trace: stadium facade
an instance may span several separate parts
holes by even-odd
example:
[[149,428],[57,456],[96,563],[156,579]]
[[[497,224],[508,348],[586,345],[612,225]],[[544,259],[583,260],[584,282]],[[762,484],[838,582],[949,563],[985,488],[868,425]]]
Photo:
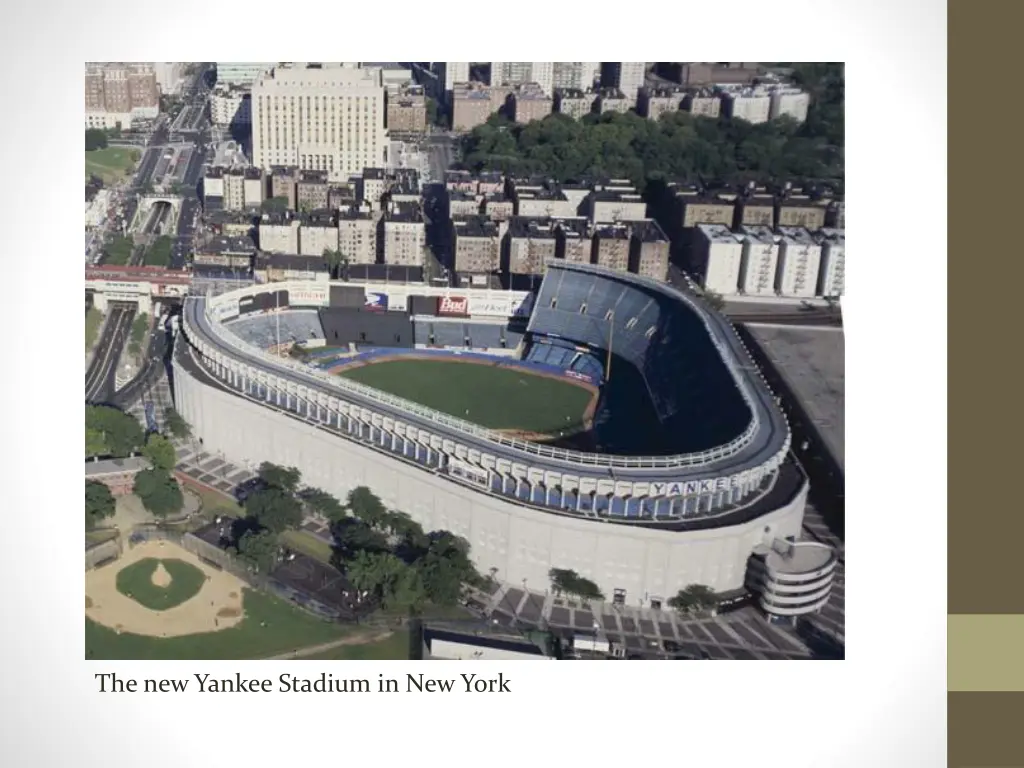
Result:
[[[232,322],[268,313],[266,323],[280,325],[281,313],[335,304],[335,289],[298,282],[252,286],[214,297],[190,297],[185,304],[174,362],[175,401],[206,450],[250,466],[268,461],[300,468],[305,482],[342,497],[355,486],[369,485],[389,507],[404,510],[427,529],[446,529],[467,539],[480,571],[534,589],[547,589],[550,568],[572,569],[596,581],[608,597],[633,605],[666,599],[688,584],[701,583],[721,591],[742,587],[752,552],[776,540],[799,537],[808,487],[801,471],[788,457],[790,432],[773,396],[728,322],[666,285],[593,267],[560,264],[549,269],[533,302],[505,299],[499,314],[529,316],[522,345],[528,361],[536,350],[566,366],[565,375],[602,377],[602,402],[595,420],[596,450],[580,450],[514,439],[338,377],[314,365],[276,355],[232,331]],[[389,304],[389,286],[359,287],[368,305]],[[569,367],[578,359],[606,361],[581,375]],[[502,305],[502,300],[477,297],[476,305]],[[415,299],[391,302],[411,312]]]

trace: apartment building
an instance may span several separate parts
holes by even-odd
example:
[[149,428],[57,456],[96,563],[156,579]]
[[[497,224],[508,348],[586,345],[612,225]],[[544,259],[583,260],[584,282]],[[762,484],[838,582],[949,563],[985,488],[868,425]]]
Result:
[[448,211],[450,217],[460,216],[465,217],[478,216],[481,211],[482,196],[473,192],[461,191],[456,191],[447,192],[448,200]]
[[181,62],[155,62],[153,65],[158,89],[161,95],[171,95],[180,91],[184,74],[184,64]]
[[203,185],[203,208],[208,212],[224,209],[224,168],[208,165],[204,170]]
[[372,212],[367,206],[351,206],[339,210],[337,219],[338,235],[338,249],[348,260],[348,264],[376,264],[378,257],[378,227],[380,214]]
[[693,62],[680,62],[678,68],[678,74],[672,73],[671,78],[685,87],[693,87],[717,85],[739,85],[752,83],[761,73],[756,63],[734,62],[727,63]]
[[216,62],[216,84],[221,84],[250,87],[262,74],[268,72],[277,65],[273,62]]
[[384,164],[387,141],[385,122],[385,94],[379,70],[294,65],[278,67],[257,77],[252,90],[252,122],[253,164],[261,169],[277,165],[292,165],[304,170],[326,171],[331,180],[343,181],[367,167],[378,167]]
[[209,239],[197,248],[192,258],[192,264],[197,266],[218,267],[248,271],[252,265],[255,249],[253,242],[249,237],[240,236],[219,235]]
[[613,224],[600,224],[594,228],[593,239],[594,263],[612,269],[624,272],[629,271],[632,232],[631,228],[621,222]]
[[517,123],[523,124],[542,119],[552,113],[553,105],[552,98],[536,86],[530,84],[516,87],[511,96],[511,103],[513,120]]
[[844,295],[845,285],[845,232],[839,229],[827,228],[813,233],[816,240],[821,247],[821,255],[817,291],[817,295],[828,298],[837,298]]
[[681,109],[695,116],[701,116],[715,119],[720,118],[722,101],[719,95],[711,89],[691,89],[684,95],[681,105]]
[[742,119],[754,124],[767,122],[770,118],[772,97],[768,91],[758,88],[744,88],[721,90],[721,96],[723,103],[723,114],[730,119]]
[[246,168],[241,170],[243,182],[243,207],[248,208],[259,208],[265,200],[266,178],[262,170],[258,168]]
[[762,185],[757,185],[752,183],[742,188],[736,198],[734,205],[735,210],[733,224],[734,228],[760,226],[773,228],[775,219],[776,197],[772,191]]
[[109,129],[119,126],[126,130],[132,127],[133,121],[155,119],[159,113],[159,89],[153,63],[118,63],[87,63],[85,67],[84,87],[85,93],[85,127]]
[[298,209],[308,211],[328,208],[328,192],[331,186],[328,172],[320,170],[300,170],[296,183],[296,197]]
[[513,184],[512,188],[515,204],[515,215],[521,217],[571,217],[577,215],[577,207],[555,183],[546,183],[542,188],[533,188]]
[[779,86],[770,90],[770,119],[776,119],[783,116],[787,116],[799,122],[804,122],[807,118],[810,102],[810,95],[797,88]]
[[483,196],[482,205],[482,211],[485,216],[493,221],[500,222],[506,221],[514,215],[515,207],[515,203],[504,194],[500,192],[494,192]]
[[574,218],[558,219],[555,224],[556,240],[556,257],[572,263],[585,264],[593,264],[593,239],[589,224],[586,218],[572,217]]
[[643,220],[647,218],[647,206],[641,195],[630,187],[630,191],[621,191],[609,189],[599,189],[590,193],[586,205],[587,214],[591,222],[596,224],[630,220]]
[[384,168],[369,167],[363,169],[358,181],[360,193],[360,202],[370,205],[373,210],[379,210],[383,196],[387,188],[387,175]]
[[396,94],[388,94],[387,99],[386,126],[390,133],[408,133],[423,134],[427,128],[427,120],[426,97],[421,87],[414,88],[404,88]]
[[595,111],[601,114],[612,112],[624,114],[636,105],[636,99],[630,100],[622,91],[617,88],[602,88],[595,103]]
[[621,92],[628,103],[628,107],[634,107],[637,101],[640,88],[644,86],[647,67],[645,62],[629,62],[613,63],[608,62],[602,63],[601,80],[601,86],[614,88]]
[[218,84],[210,93],[208,99],[211,121],[216,126],[224,128],[232,126],[251,126],[251,93],[245,88],[223,84]]
[[245,174],[243,169],[232,168],[230,169],[225,169],[223,175],[223,210],[243,210],[245,207]]
[[694,185],[669,184],[670,194],[674,194],[674,199],[676,214],[673,218],[678,224],[680,229],[687,229],[703,224],[718,224],[728,227],[733,224],[735,213],[735,203],[713,192]]
[[600,70],[601,66],[599,62],[553,62],[553,89],[570,89],[582,91],[593,89],[600,79]]
[[505,188],[505,178],[502,173],[494,171],[486,171],[480,173],[475,180],[477,193],[483,195],[488,195],[496,193],[503,192]]
[[470,82],[470,64],[466,62],[432,62],[432,68],[437,77],[440,94],[440,100],[446,104],[450,104],[452,93],[456,84]]
[[554,62],[491,62],[489,85],[494,86],[511,86],[529,83],[534,83],[549,97],[553,95],[554,79]]
[[327,202],[326,207],[332,210],[337,210],[349,208],[358,204],[358,196],[354,185],[350,183],[344,184],[333,184],[328,187],[327,194]]
[[812,298],[817,291],[821,259],[822,246],[805,227],[777,227],[777,233],[780,237],[779,252],[779,264],[776,276],[776,292],[781,296],[800,298]]
[[833,200],[828,205],[826,211],[826,226],[829,228],[845,230],[845,202],[841,200]]
[[681,88],[649,88],[645,87],[640,89],[637,105],[637,113],[650,120],[657,121],[664,115],[676,112],[681,109],[686,94]]
[[704,289],[728,297],[738,294],[743,264],[744,239],[732,232],[726,224],[697,224],[697,257],[698,271],[701,284]]
[[738,230],[742,245],[741,266],[738,287],[740,293],[750,296],[775,296],[775,281],[779,260],[779,236],[775,235],[770,225],[749,225]]
[[454,131],[465,132],[483,124],[504,105],[507,97],[512,89],[508,87],[487,87],[475,82],[455,84],[452,93],[452,127]]
[[554,111],[575,119],[579,119],[595,111],[598,95],[597,91],[576,89],[556,88],[554,100]]
[[825,226],[830,200],[820,197],[815,197],[803,191],[795,191],[787,185],[777,194],[776,213],[776,227],[800,227],[810,230],[817,230]]
[[299,233],[299,255],[306,256],[318,256],[323,257],[325,250],[334,251],[338,250],[339,244],[339,236],[337,222],[333,212],[326,210],[316,210],[301,215]]
[[445,177],[445,187],[447,191],[476,192],[478,187],[477,179],[467,170],[455,169],[446,170]]
[[557,235],[554,221],[550,218],[516,216],[509,220],[504,245],[505,254],[503,259],[505,271],[512,274],[539,275],[545,273],[547,263],[556,258],[557,248]]
[[269,253],[299,254],[299,236],[300,220],[289,212],[263,213],[257,226],[257,237],[260,250]]
[[425,230],[423,218],[418,205],[409,203],[390,203],[384,214],[382,221],[383,237],[383,260],[385,264],[407,266],[423,266],[425,259]]
[[469,216],[452,216],[451,223],[455,270],[461,274],[489,274],[499,271],[501,264],[501,239],[498,224],[479,214]]
[[632,237],[630,264],[630,271],[642,276],[661,281],[668,279],[668,271],[670,255],[670,240],[655,220],[648,220],[628,222]]
[[294,211],[298,209],[297,185],[300,175],[299,169],[295,167],[275,166],[270,169],[270,197],[275,198],[281,198],[286,199],[288,209]]
[[274,254],[257,254],[254,274],[257,280],[264,282],[273,282],[303,280],[326,282],[330,279],[330,265],[322,256],[305,256],[294,254]]

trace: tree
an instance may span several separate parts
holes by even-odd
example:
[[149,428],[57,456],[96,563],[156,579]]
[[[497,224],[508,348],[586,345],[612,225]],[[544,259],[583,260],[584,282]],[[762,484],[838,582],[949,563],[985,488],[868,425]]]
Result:
[[368,552],[361,552],[346,566],[346,576],[356,589],[368,592],[385,607],[393,609],[412,609],[422,604],[426,597],[422,583],[416,571],[389,552],[372,553]]
[[96,429],[86,427],[86,434],[85,454],[86,458],[103,455],[108,452],[103,433]]
[[375,530],[360,520],[350,517],[346,517],[332,525],[332,532],[337,549],[337,558],[339,565],[343,564],[361,553],[376,553],[389,551],[387,538],[379,531]]
[[336,522],[344,518],[346,513],[343,505],[333,496],[320,489],[314,488],[305,488],[299,493],[299,497],[308,509],[332,522]]
[[85,134],[85,148],[87,152],[107,148],[108,144],[107,136],[106,132],[101,129],[86,129]]
[[115,500],[108,486],[103,483],[87,480],[85,484],[85,507],[86,529],[91,530],[97,523],[106,518],[114,515],[116,506]]
[[246,514],[264,527],[275,533],[280,533],[290,528],[298,527],[302,521],[302,513],[300,503],[293,494],[278,487],[269,487],[257,491],[247,497],[245,501]]
[[552,588],[557,595],[565,594],[566,596],[586,600],[604,600],[604,594],[593,581],[581,576],[573,570],[552,568],[548,573]]
[[323,257],[329,266],[332,277],[339,277],[342,279],[347,279],[347,272],[350,259],[342,251],[325,248],[323,252]]
[[163,414],[165,428],[175,439],[187,439],[191,437],[191,427],[179,413],[172,407],[166,407]]
[[367,486],[359,486],[350,491],[347,498],[347,506],[350,513],[369,526],[375,528],[380,528],[386,519],[387,509],[378,497]]
[[265,487],[281,490],[289,494],[295,493],[301,480],[301,473],[296,467],[285,468],[270,462],[263,462],[260,466],[258,472],[259,478]]
[[142,452],[155,468],[167,471],[173,470],[177,463],[177,458],[175,448],[166,438],[159,434],[155,433],[149,435]]
[[[144,442],[144,432],[139,422],[133,417],[115,408],[107,406],[86,406],[87,449],[101,447],[104,449],[92,455],[106,455],[119,458],[128,456],[140,450]],[[90,429],[93,435],[90,440]]]
[[184,505],[184,498],[180,487],[174,478],[167,471],[154,468],[141,471],[136,475],[133,491],[140,499],[147,510],[158,517],[164,517],[180,512]]
[[261,203],[261,210],[266,213],[284,213],[289,209],[287,197],[272,197],[265,200]]
[[276,534],[264,529],[259,531],[247,530],[239,539],[237,549],[238,557],[245,562],[257,573],[269,573],[277,563],[280,549]]
[[668,605],[681,613],[687,614],[714,610],[719,604],[718,596],[710,587],[699,584],[692,584],[679,591],[676,595],[669,599]]

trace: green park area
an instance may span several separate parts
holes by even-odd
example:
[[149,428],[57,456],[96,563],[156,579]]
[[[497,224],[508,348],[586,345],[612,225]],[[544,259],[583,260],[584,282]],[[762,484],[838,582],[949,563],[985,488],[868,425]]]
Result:
[[123,266],[128,264],[131,258],[134,248],[134,244],[133,239],[119,235],[112,235],[105,244],[103,250],[103,263],[115,266]]
[[484,364],[418,359],[384,361],[341,371],[338,375],[488,428],[547,434],[578,428],[593,395],[588,389],[565,380],[535,375],[517,368]]
[[214,632],[166,638],[149,637],[116,631],[86,619],[85,636],[86,658],[119,660],[140,659],[184,659],[191,660],[224,659],[238,660],[264,658],[306,647],[341,639],[346,633],[345,627],[319,619],[280,599],[246,588],[243,592],[244,619],[236,626]]
[[198,594],[206,579],[205,575],[196,567],[178,559],[166,559],[146,558],[123,568],[117,573],[116,582],[118,591],[134,600],[145,607],[155,611],[164,611],[181,604]]
[[131,174],[141,155],[137,148],[127,147],[108,147],[106,148],[89,150],[85,152],[85,174],[87,182],[91,176],[96,176],[102,179],[104,183],[108,185],[125,178]]
[[89,307],[86,312],[85,325],[85,343],[86,351],[90,350],[95,343],[103,320],[103,315],[99,310],[94,307]]
[[146,250],[144,260],[146,266],[170,267],[173,240],[168,236],[160,236],[155,239]]

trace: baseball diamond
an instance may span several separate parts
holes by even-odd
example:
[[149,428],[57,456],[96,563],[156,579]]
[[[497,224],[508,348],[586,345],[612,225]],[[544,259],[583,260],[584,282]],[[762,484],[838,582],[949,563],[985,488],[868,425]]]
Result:
[[[742,586],[748,558],[756,546],[799,533],[808,485],[801,469],[789,458],[790,430],[769,388],[728,321],[666,284],[589,265],[552,264],[535,294],[501,318],[473,315],[472,307],[484,305],[464,289],[455,298],[468,315],[423,317],[412,286],[390,295],[387,283],[339,287],[317,293],[295,282],[250,286],[225,294],[186,299],[174,356],[175,401],[208,449],[242,461],[272,461],[298,467],[308,481],[340,496],[360,483],[370,485],[389,506],[404,510],[427,527],[448,529],[470,541],[477,564],[506,580],[546,583],[550,567],[571,568],[593,579],[620,602],[644,602],[696,581],[724,591]],[[334,308],[334,296],[357,290],[378,298]],[[571,439],[552,440],[560,420],[576,425]],[[282,351],[292,345],[310,352],[300,360]],[[319,360],[314,353],[329,342],[332,351]]]

